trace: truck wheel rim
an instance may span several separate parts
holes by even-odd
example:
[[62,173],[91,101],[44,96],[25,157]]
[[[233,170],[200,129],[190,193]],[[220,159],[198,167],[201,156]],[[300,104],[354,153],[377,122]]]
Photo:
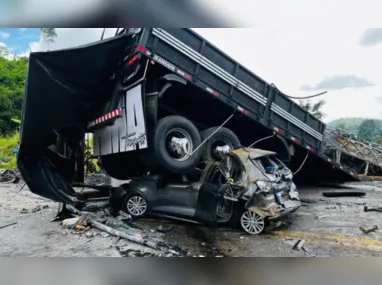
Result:
[[241,225],[244,230],[248,233],[253,234],[258,234],[262,232],[265,226],[265,223],[263,217],[251,211],[247,211],[242,214],[241,219]]
[[130,198],[127,203],[127,208],[130,214],[137,216],[143,215],[146,211],[147,207],[147,203],[146,202],[142,197],[138,196],[134,196]]
[[218,159],[220,158],[218,154],[217,156],[217,147],[221,147],[228,146],[230,149],[231,152],[233,150],[233,146],[231,142],[230,141],[223,138],[216,138],[212,143],[212,147],[211,145],[212,150],[211,155],[214,159]]
[[[172,158],[173,159],[177,161],[184,161],[188,159],[193,150],[193,143],[191,137],[188,132],[182,129],[178,128],[174,128],[169,131],[166,138],[166,144],[168,152]],[[185,148],[185,152],[181,153],[175,149],[175,147],[173,144],[172,139],[174,138],[181,139],[185,139],[187,142]]]

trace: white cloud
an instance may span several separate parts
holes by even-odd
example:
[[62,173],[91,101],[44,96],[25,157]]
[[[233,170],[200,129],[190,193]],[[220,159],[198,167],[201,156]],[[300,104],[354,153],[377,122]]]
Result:
[[0,38],[2,39],[6,39],[10,37],[10,34],[5,32],[0,31]]
[[[55,42],[50,45],[50,50],[54,50],[68,48],[90,43],[100,40],[104,28],[56,28],[57,37]],[[39,41],[30,43],[30,47],[33,52],[41,51],[45,51],[48,49],[48,45],[41,37]],[[115,34],[116,28],[107,28],[105,32],[104,39]]]
[[314,100],[325,99],[326,103],[322,110],[328,115],[324,118],[326,122],[337,118],[353,116],[382,118],[382,106],[375,101],[377,97],[382,96],[382,80],[380,76],[382,69],[381,46],[376,46],[372,48],[366,48],[359,45],[359,40],[364,30],[363,28],[343,29],[334,26],[330,28],[308,27],[301,26],[300,28],[289,29],[285,28],[260,27],[247,29],[194,29],[199,33],[239,62],[269,83],[273,83],[282,91],[291,96],[299,97],[313,95],[319,91],[306,91],[300,90],[303,85],[316,86],[326,78],[341,76],[345,77],[352,75],[372,82],[377,86],[364,88],[346,88],[335,90],[328,90],[327,94]]
[[20,31],[23,32],[27,29],[25,28],[19,28]]

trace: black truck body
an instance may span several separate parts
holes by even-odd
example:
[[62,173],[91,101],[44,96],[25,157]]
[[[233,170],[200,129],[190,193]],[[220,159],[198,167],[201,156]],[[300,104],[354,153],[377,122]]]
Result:
[[[325,155],[323,151],[325,140],[325,124],[311,115],[279,90],[231,58],[190,29],[143,28],[139,29],[124,29],[113,38],[73,49],[31,54],[22,120],[20,153],[18,165],[30,189],[54,200],[70,203],[73,192],[69,184],[74,180],[80,180],[83,172],[83,157],[79,156],[84,133],[93,132],[95,154],[101,157],[103,165],[110,175],[118,179],[137,176],[146,171],[145,166],[151,157],[144,154],[150,148],[152,137],[151,130],[161,118],[171,115],[179,115],[188,119],[200,130],[222,125],[233,113],[233,117],[223,126],[235,133],[244,147],[258,141],[257,147],[277,152],[282,160],[294,171],[298,170],[295,181],[349,181],[359,180],[356,173]],[[143,124],[143,133],[134,132],[130,140],[129,127],[137,123],[137,107],[140,111]],[[129,103],[132,96],[138,100],[133,104]],[[274,134],[274,138],[260,140]],[[45,84],[45,89],[41,89],[39,85]]]

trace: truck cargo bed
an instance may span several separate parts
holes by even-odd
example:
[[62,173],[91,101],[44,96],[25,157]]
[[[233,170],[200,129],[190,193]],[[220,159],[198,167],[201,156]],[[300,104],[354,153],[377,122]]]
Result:
[[275,131],[290,141],[314,153],[317,159],[322,159],[340,172],[345,172],[350,180],[357,179],[354,171],[336,163],[322,152],[326,125],[289,98],[274,86],[253,73],[193,31],[189,29],[176,29],[150,28],[143,31],[139,45],[144,47],[141,52],[152,58],[157,62],[175,73],[182,76],[189,81],[234,107],[245,115],[269,129]]
[[283,94],[279,90],[251,72],[189,29],[168,29],[152,28],[148,36],[146,46],[153,52],[169,61],[190,75],[195,83],[201,82],[205,84],[221,96],[225,96],[247,110],[249,115],[256,117],[261,123],[268,127],[280,127],[290,135],[315,148],[320,149],[326,125],[317,119]]

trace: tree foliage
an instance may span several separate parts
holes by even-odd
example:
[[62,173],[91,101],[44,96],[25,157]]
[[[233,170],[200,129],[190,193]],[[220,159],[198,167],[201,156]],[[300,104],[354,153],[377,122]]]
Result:
[[321,100],[313,104],[310,100],[300,100],[299,103],[300,106],[305,110],[309,112],[318,119],[321,120],[325,115],[321,110],[324,105],[325,105],[325,101],[323,100]]
[[371,119],[366,119],[360,124],[358,132],[358,135],[364,139],[370,141],[374,141],[375,137],[377,137],[381,132],[381,131],[375,120]]
[[57,39],[57,34],[55,28],[41,28],[42,35],[43,39],[48,45],[48,51],[50,47],[51,42],[52,43],[55,42],[56,37]]
[[25,85],[25,81],[28,62],[28,58],[19,58],[9,59],[4,56],[0,56],[0,135],[5,136],[12,135],[19,125],[13,119],[20,120],[21,116],[22,105]]

